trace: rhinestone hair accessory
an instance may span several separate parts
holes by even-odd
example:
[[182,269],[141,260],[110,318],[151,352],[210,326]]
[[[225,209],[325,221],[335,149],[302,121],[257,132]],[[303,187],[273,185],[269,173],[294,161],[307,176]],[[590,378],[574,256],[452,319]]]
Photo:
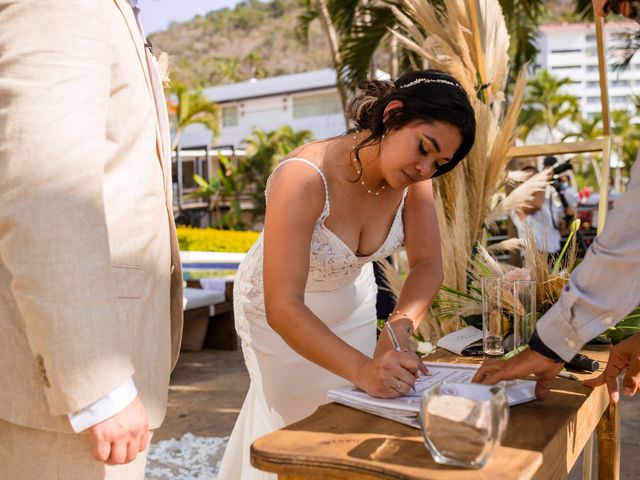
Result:
[[419,84],[428,83],[437,83],[444,84],[455,87],[459,89],[464,93],[466,93],[462,87],[462,86],[456,83],[449,80],[443,79],[437,79],[419,78],[406,84],[400,86],[399,89],[412,87]]

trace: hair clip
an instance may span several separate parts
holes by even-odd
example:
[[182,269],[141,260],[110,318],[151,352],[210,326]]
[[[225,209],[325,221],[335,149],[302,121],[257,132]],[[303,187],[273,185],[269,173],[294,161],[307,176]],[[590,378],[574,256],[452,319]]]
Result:
[[402,85],[398,87],[399,89],[412,87],[413,86],[424,83],[437,83],[449,85],[457,88],[466,93],[461,85],[452,81],[444,79],[438,79],[418,78],[406,84]]

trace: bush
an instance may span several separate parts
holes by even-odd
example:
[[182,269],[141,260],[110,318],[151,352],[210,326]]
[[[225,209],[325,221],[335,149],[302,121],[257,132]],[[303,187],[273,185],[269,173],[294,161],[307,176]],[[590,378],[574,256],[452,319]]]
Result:
[[177,227],[177,233],[180,249],[184,251],[201,251],[246,253],[257,239],[259,235],[259,232],[243,231],[218,230],[210,228],[195,228],[184,226]]

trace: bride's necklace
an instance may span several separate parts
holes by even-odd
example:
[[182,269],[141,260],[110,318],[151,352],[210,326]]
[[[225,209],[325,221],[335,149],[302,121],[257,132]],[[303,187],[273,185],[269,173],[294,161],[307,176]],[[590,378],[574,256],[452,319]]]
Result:
[[370,189],[365,182],[363,177],[363,173],[359,165],[356,157],[356,153],[357,133],[353,135],[354,143],[352,147],[352,161],[356,170],[357,174],[360,175],[360,183],[367,192],[369,194],[379,196],[386,189],[386,185],[382,185],[380,189],[377,191]]

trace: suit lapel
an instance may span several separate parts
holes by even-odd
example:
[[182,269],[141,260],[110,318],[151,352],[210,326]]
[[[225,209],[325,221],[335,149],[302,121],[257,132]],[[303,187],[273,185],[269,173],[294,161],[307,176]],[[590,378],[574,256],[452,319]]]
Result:
[[153,100],[156,114],[156,147],[164,177],[165,191],[170,193],[171,171],[170,157],[166,158],[170,149],[169,140],[169,129],[167,113],[162,86],[155,64],[155,60],[144,44],[144,37],[141,31],[132,8],[128,1],[124,0],[114,0],[116,5],[121,12],[128,27],[131,38],[136,50],[149,92]]

